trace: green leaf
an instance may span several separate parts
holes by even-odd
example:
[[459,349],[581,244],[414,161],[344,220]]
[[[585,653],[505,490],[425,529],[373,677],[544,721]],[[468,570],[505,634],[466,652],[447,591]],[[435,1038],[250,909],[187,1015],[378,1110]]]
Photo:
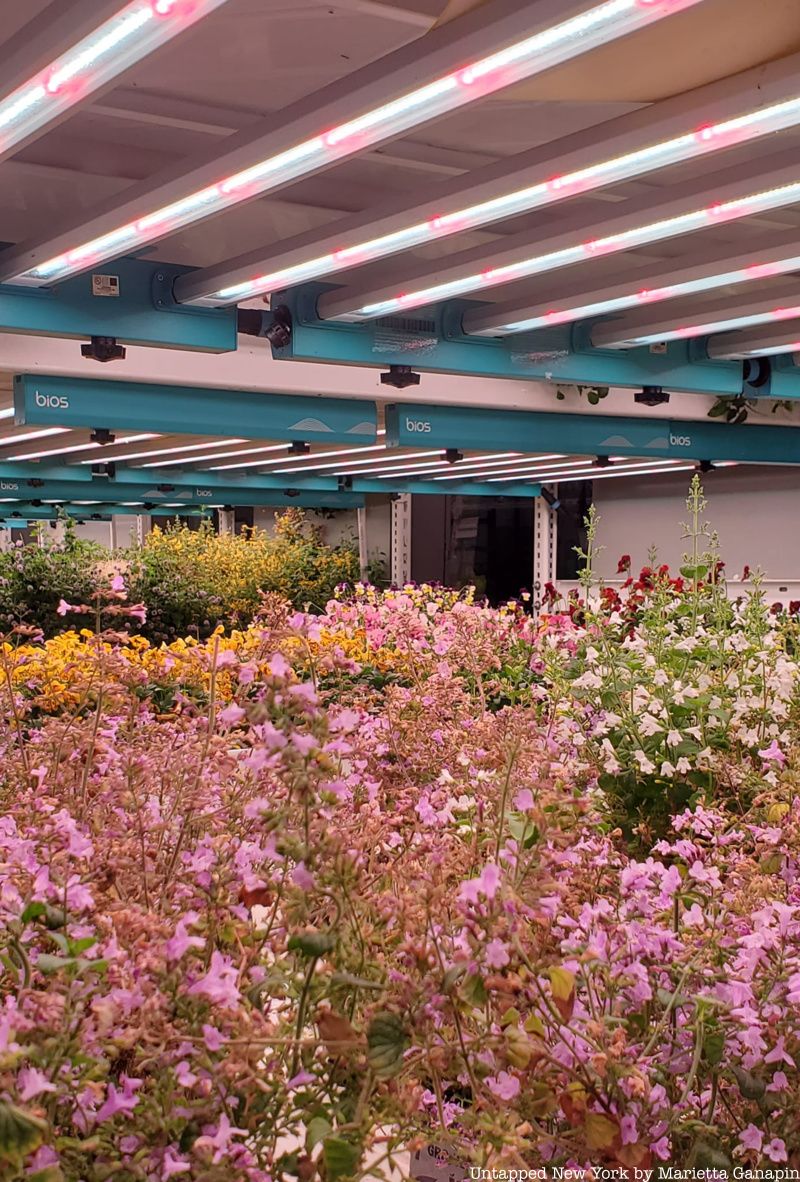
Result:
[[26,1110],[8,1102],[0,1100],[0,1161],[9,1164],[20,1164],[23,1158],[41,1145],[48,1128],[47,1123]]
[[486,1004],[488,997],[482,977],[476,973],[467,977],[462,987],[462,994],[468,1003],[477,1008],[483,1007]]
[[766,1089],[766,1082],[755,1075],[737,1066],[731,1068],[733,1074],[736,1079],[741,1094],[745,1099],[752,1100],[759,1100],[765,1095]]
[[337,942],[336,936],[331,932],[318,932],[311,929],[301,933],[293,935],[288,941],[287,946],[290,951],[298,951],[302,955],[308,958],[317,958],[324,955],[335,947]]
[[43,973],[54,973],[62,969],[76,964],[75,958],[58,956],[49,954],[40,954],[37,959],[36,964],[36,968]]
[[367,1033],[368,1051],[367,1055],[370,1068],[378,1079],[388,1079],[398,1073],[402,1066],[404,1053],[410,1041],[402,1021],[398,1015],[387,1011],[376,1014],[371,1020]]
[[316,1145],[325,1140],[331,1133],[331,1126],[328,1120],[324,1116],[318,1115],[309,1120],[306,1127],[306,1149],[310,1154]]
[[732,1169],[732,1163],[729,1157],[724,1153],[720,1147],[704,1139],[700,1139],[695,1144],[691,1152],[688,1164],[695,1169],[711,1169],[720,1171],[726,1174]]
[[38,918],[45,914],[46,908],[44,902],[39,901],[35,901],[28,904],[22,913],[20,919],[23,924],[27,924],[33,920]]
[[352,1177],[356,1170],[361,1157],[361,1147],[338,1136],[327,1136],[323,1142],[323,1158],[325,1166],[326,1182],[335,1182],[339,1179]]
[[703,1056],[708,1065],[715,1066],[721,1062],[723,1056],[725,1045],[725,1038],[724,1033],[720,1030],[713,1030],[706,1034],[703,1043]]

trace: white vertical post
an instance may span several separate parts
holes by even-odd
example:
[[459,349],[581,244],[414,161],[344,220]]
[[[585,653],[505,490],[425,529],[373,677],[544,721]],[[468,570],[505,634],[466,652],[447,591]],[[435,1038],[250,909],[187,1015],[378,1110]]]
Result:
[[368,578],[368,566],[369,562],[368,555],[367,530],[367,513],[366,506],[357,508],[357,521],[360,576],[362,582],[366,582]]
[[2,551],[10,549],[12,545],[12,532],[10,528],[0,527],[0,551]]
[[555,582],[556,566],[557,515],[540,495],[534,501],[533,592],[533,610],[541,610],[545,586],[546,582]]
[[411,494],[401,494],[391,502],[391,580],[394,585],[402,586],[411,579],[411,539],[412,517]]
[[219,528],[219,533],[231,535],[235,533],[235,512],[232,510],[218,510]]

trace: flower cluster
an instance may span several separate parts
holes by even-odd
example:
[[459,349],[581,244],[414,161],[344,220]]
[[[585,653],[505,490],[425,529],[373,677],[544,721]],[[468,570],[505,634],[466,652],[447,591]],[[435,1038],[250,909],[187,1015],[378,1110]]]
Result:
[[433,589],[361,590],[313,616],[272,600],[250,630],[158,648],[132,641],[113,627],[125,587],[112,583],[95,606],[95,627],[44,644],[19,632],[5,637],[0,684],[0,912],[0,1179],[301,1182],[386,1178],[424,1143],[481,1169],[800,1166],[800,812],[793,624],[771,617],[757,593],[731,605],[700,560],[679,586],[659,569],[612,601],[586,585],[581,605],[539,619]]

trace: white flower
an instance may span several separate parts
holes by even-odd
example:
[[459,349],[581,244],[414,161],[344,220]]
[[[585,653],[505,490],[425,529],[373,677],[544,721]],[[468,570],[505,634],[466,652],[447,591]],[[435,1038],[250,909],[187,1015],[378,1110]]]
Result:
[[660,774],[665,777],[670,778],[674,776],[676,772],[676,770],[672,763],[665,761],[661,765]]
[[681,733],[673,729],[668,732],[667,739],[667,743],[671,746],[676,746],[680,744],[682,740]]
[[655,765],[641,749],[639,749],[633,753],[634,759],[638,762],[640,771],[645,774],[652,774],[655,770]]
[[642,735],[649,737],[657,733],[662,729],[658,721],[649,713],[645,713],[639,725],[639,730]]
[[684,756],[677,761],[676,767],[677,773],[686,774],[692,770],[692,763]]

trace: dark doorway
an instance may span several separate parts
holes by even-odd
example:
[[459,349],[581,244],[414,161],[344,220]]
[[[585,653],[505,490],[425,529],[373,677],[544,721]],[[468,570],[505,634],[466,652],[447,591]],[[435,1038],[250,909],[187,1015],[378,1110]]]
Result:
[[531,587],[533,560],[533,502],[529,500],[497,500],[481,497],[447,497],[445,543],[444,582],[451,586],[474,585],[479,595],[487,597],[491,603],[496,604],[519,596],[520,591]]

